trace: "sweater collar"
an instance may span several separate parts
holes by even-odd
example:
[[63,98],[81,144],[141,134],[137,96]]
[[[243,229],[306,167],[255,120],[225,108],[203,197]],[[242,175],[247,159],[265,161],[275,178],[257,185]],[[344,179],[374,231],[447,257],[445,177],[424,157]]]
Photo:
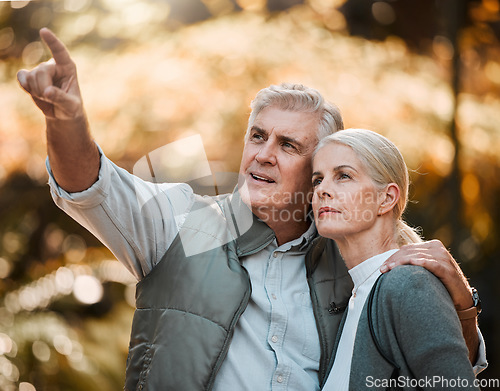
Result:
[[376,272],[385,261],[393,254],[399,250],[393,249],[369,258],[352,268],[348,271],[354,283],[354,289],[356,289],[366,281],[367,281],[370,276],[375,275]]

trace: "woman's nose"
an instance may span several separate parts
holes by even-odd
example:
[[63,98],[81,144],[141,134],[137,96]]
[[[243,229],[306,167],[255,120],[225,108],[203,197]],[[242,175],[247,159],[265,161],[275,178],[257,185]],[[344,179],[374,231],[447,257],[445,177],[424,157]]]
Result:
[[326,188],[326,184],[323,183],[325,182],[321,182],[320,184],[316,186],[315,192],[320,199],[328,198],[332,198],[332,192],[330,191]]

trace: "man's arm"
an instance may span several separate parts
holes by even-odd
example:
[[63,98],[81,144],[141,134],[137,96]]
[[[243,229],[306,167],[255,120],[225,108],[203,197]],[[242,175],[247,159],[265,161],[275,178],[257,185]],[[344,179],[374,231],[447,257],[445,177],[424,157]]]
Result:
[[[403,246],[400,250],[388,259],[381,268],[381,272],[386,272],[399,265],[408,264],[422,266],[431,272],[440,279],[448,291],[451,297],[457,311],[468,309],[473,306],[472,292],[469,284],[458,264],[449,252],[439,240],[432,240],[430,241]],[[461,320],[462,330],[469,352],[470,361],[474,365],[477,359],[479,340],[477,329],[477,317],[469,319]]]
[[62,188],[69,192],[79,192],[88,188],[98,179],[99,161],[99,152],[91,136],[85,112],[77,79],[76,67],[63,43],[49,29],[43,28],[40,32],[40,36],[52,53],[53,59],[39,65],[31,71],[23,70],[19,71],[17,76],[20,84],[31,96],[35,103],[45,115],[47,134],[47,148],[53,174],[56,181]]

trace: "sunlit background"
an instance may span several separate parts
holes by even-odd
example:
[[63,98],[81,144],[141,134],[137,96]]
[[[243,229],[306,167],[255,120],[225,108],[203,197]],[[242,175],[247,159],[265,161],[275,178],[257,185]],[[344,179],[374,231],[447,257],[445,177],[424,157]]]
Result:
[[135,280],[100,243],[53,205],[46,185],[44,120],[40,112],[16,83],[15,72],[51,58],[37,35],[40,27],[48,26],[67,44],[78,67],[80,84],[94,136],[111,160],[131,171],[142,156],[178,139],[200,137],[213,174],[238,171],[250,101],[259,89],[283,81],[300,82],[316,88],[340,107],[347,127],[365,127],[385,134],[400,147],[412,171],[412,201],[406,218],[411,224],[422,227],[426,239],[439,238],[450,249],[481,296],[484,309],[479,322],[485,338],[490,366],[481,378],[500,378],[500,260],[499,230],[500,226],[500,11],[499,0],[135,0],[43,0],[35,1],[0,1],[0,390],[62,390],[122,390],[135,291]]

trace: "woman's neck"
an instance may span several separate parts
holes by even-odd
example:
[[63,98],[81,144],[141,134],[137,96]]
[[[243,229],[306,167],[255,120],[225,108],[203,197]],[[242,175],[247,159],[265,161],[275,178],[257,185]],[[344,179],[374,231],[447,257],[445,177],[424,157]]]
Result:
[[380,224],[377,228],[377,224],[371,229],[366,231],[345,236],[341,238],[336,238],[335,240],[346,265],[349,270],[364,261],[376,255],[383,253],[392,249],[398,249],[397,238],[397,233],[391,221],[390,227],[388,224]]

